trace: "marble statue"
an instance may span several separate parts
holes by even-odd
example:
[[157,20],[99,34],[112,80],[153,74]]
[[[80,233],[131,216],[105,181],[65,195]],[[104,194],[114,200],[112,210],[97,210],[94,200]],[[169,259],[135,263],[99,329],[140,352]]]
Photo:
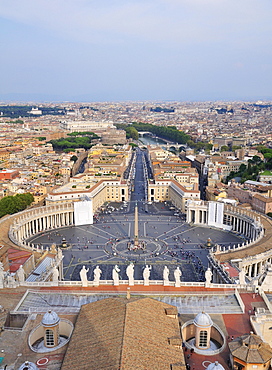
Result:
[[59,278],[59,272],[56,266],[54,266],[52,270],[52,281],[54,282],[58,282]]
[[131,286],[135,285],[134,284],[134,264],[131,262],[127,267],[126,269],[126,273],[128,277],[130,287]]
[[14,276],[9,273],[7,276],[7,288],[14,288],[18,286],[18,285],[15,280]]
[[63,258],[63,254],[61,248],[58,248],[57,253],[57,259],[60,260]]
[[243,285],[246,284],[245,277],[245,272],[244,268],[242,268],[239,273],[239,284]]
[[164,285],[168,285],[169,283],[169,270],[167,266],[165,266],[163,272],[163,277]]
[[102,272],[98,265],[97,265],[95,269],[94,270],[94,285],[99,285],[99,283]]
[[58,253],[57,252],[56,245],[54,242],[51,246],[50,252],[54,254]]
[[205,273],[205,283],[206,285],[210,285],[212,280],[212,272],[210,268],[208,268]]
[[82,284],[83,287],[87,287],[88,285],[87,272],[88,274],[89,268],[87,270],[85,266],[83,266],[80,272],[80,277]]
[[116,287],[117,286],[119,285],[119,276],[120,270],[118,266],[119,265],[115,265],[112,271],[112,275],[113,283]]
[[5,275],[3,265],[1,261],[0,263],[0,289],[3,288],[4,288],[4,283]]
[[182,271],[181,273],[180,267],[178,267],[174,270],[175,286],[176,287],[180,287],[180,278],[182,275]]
[[20,265],[19,269],[17,271],[17,276],[19,283],[21,283],[25,281],[25,272],[22,265]]
[[143,273],[144,285],[149,285],[149,281],[150,273],[152,266],[150,265],[151,266],[146,265],[146,267],[144,269]]

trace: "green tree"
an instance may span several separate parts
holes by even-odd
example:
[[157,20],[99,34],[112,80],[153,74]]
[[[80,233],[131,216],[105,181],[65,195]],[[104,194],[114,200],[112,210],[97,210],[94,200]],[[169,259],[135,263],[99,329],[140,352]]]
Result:
[[229,151],[229,147],[225,145],[224,145],[220,148],[220,152],[222,152]]
[[138,147],[138,145],[134,143],[130,143],[129,145],[133,148]]
[[78,159],[79,158],[75,155],[73,155],[70,159],[70,161],[76,162]]
[[33,201],[34,199],[33,195],[29,193],[24,193],[26,194],[18,194],[14,196],[9,196],[3,197],[0,201],[0,217],[3,217],[4,215],[11,214],[21,211],[28,207]]
[[126,134],[128,138],[131,138],[135,140],[138,140],[139,136],[138,131],[137,132],[136,128],[130,126],[126,128]]
[[239,168],[239,171],[237,172],[241,173],[245,171],[246,171],[247,167],[246,164],[242,163]]

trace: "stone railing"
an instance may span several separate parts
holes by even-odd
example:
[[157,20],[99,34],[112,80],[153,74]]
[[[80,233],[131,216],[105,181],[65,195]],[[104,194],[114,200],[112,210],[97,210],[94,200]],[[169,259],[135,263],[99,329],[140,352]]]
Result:
[[239,264],[239,268],[241,268],[248,265],[249,264],[261,262],[266,261],[270,258],[272,258],[272,249],[267,251],[256,255],[243,258],[243,259]]
[[[58,285],[60,287],[70,287],[68,286],[82,287],[82,281],[61,281],[55,282],[51,281],[35,282],[27,282],[25,281],[20,283],[21,286],[33,287],[38,287],[40,286],[45,287],[49,287]],[[183,287],[185,288],[190,287],[194,287],[205,288],[205,282],[181,282],[179,287],[175,287],[175,282],[170,280],[168,285],[164,285],[163,280],[150,280],[149,283],[150,286],[162,286],[175,288],[178,292]],[[219,284],[211,283],[209,286],[210,289],[226,289],[230,291],[232,290],[236,290],[238,295],[238,289],[243,291],[245,290],[254,291],[252,287],[247,285],[233,284]],[[113,280],[100,280],[98,285],[93,282],[95,281],[88,281],[88,287],[111,286],[115,286]],[[129,286],[129,280],[119,280],[119,286],[123,286],[125,285],[131,288],[133,285]],[[144,280],[134,280],[134,286],[142,286],[145,287]],[[199,293],[204,294],[209,294],[211,293],[200,290]],[[244,305],[239,301],[240,306]],[[194,294],[198,294],[197,290]]]
[[245,313],[245,305],[237,289],[235,289],[235,296],[241,308],[243,313]]
[[270,313],[272,313],[272,305],[270,301],[268,299],[266,295],[261,288],[260,290],[259,288],[259,293],[261,297],[265,303]]

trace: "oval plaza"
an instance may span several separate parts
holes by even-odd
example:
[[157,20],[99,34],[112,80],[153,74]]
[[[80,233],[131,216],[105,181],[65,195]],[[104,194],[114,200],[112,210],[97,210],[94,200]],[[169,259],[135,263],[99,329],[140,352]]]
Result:
[[[87,189],[67,189],[49,194],[45,206],[27,210],[13,216],[8,216],[0,220],[2,241],[0,275],[0,292],[5,306],[5,294],[12,290],[23,292],[5,323],[5,342],[11,340],[11,329],[17,325],[21,331],[29,330],[30,350],[23,356],[24,360],[36,364],[44,358],[52,362],[51,351],[58,354],[59,369],[84,368],[84,353],[76,349],[75,342],[87,343],[91,353],[99,353],[103,341],[111,343],[110,330],[122,333],[122,340],[127,340],[125,327],[121,326],[122,316],[127,311],[126,322],[129,330],[134,331],[132,316],[139,314],[137,334],[146,347],[141,357],[150,364],[137,367],[143,369],[155,368],[146,351],[152,351],[152,340],[156,340],[158,353],[163,365],[157,369],[203,369],[207,368],[234,369],[269,368],[272,352],[265,344],[272,345],[268,327],[272,325],[272,275],[271,260],[272,256],[271,221],[268,217],[230,204],[201,201],[198,191],[186,189],[175,180],[146,181],[145,177],[138,183],[136,170],[134,185],[123,179],[97,182],[94,186]],[[112,361],[112,369],[120,367],[119,361],[134,357],[135,364],[142,361],[135,351],[135,344],[131,338],[131,345],[127,346],[125,355],[122,345],[111,348],[115,356],[93,356],[89,369],[102,368]],[[244,345],[249,351],[248,341],[256,344],[258,350],[266,353],[262,360],[250,361],[241,354]],[[6,266],[11,264],[11,252],[20,256],[20,267],[14,273]],[[3,359],[20,365],[20,361],[3,346],[7,354]],[[44,314],[49,310],[56,323],[45,326]],[[145,163],[142,153],[136,152],[135,162]],[[92,330],[97,324],[97,342],[92,341]],[[115,315],[114,327],[109,327],[108,315]],[[152,321],[152,326],[141,325],[141,316],[146,318],[145,324]],[[133,364],[124,362],[121,368],[132,369]],[[36,316],[31,326],[29,318],[34,312]],[[84,330],[89,330],[89,337],[84,339]],[[155,335],[148,341],[149,329]],[[59,336],[64,335],[65,340],[61,346]],[[105,321],[109,330],[102,330]],[[169,332],[169,325],[177,329]],[[56,327],[62,323],[61,331]],[[168,353],[165,359],[161,353]],[[73,363],[76,357],[79,365]]]

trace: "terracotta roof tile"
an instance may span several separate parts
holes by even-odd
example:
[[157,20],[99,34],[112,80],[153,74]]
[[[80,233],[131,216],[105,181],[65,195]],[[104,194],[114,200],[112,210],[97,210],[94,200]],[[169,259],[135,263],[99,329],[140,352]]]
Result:
[[[127,370],[132,369],[143,369],[171,370],[171,364],[181,363],[181,370],[186,369],[182,351],[177,346],[180,331],[177,319],[167,316],[165,311],[170,305],[148,298],[133,298],[128,300],[123,298],[109,298],[82,306],[77,321],[76,326],[62,365],[62,370],[87,369],[117,369]],[[173,344],[169,344],[169,338],[175,337]]]

